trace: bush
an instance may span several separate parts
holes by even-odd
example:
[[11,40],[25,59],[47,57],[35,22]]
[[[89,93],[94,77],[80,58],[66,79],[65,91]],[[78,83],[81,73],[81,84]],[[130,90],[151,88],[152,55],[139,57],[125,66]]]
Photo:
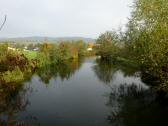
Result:
[[109,60],[115,60],[117,57],[119,53],[120,47],[119,49],[118,43],[119,45],[119,40],[118,36],[116,32],[107,32],[102,34],[101,34],[97,40],[97,42],[96,42],[99,46],[97,48],[97,55],[100,55],[102,59]]
[[16,69],[12,71],[7,71],[2,74],[2,78],[1,78],[5,83],[16,82],[20,82],[24,80],[24,75],[20,69],[18,68],[20,67],[16,67]]
[[168,12],[168,2],[163,0],[136,0],[135,4],[134,5],[134,9],[130,22],[129,22],[126,34],[126,40],[130,46],[130,50],[133,52],[135,59],[137,59],[141,65],[142,66],[142,70],[151,75],[160,79],[161,83],[161,85],[164,84],[168,84],[168,73],[167,75],[168,69],[168,60],[167,56],[168,52],[168,22],[167,18]]

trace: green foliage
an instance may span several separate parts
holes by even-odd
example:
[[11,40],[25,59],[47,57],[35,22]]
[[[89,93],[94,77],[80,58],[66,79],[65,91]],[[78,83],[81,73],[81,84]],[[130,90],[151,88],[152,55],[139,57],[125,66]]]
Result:
[[[86,48],[86,44],[82,41],[68,42],[70,41],[66,41],[62,42],[58,44],[52,44],[46,43],[41,45],[40,52],[43,58],[48,58],[45,60],[48,60],[50,64],[54,64],[61,63],[68,60],[77,59],[80,57],[84,56],[85,54]],[[37,56],[38,58],[40,57],[38,56]]]
[[[66,41],[65,42],[61,42],[57,44],[45,43],[40,45],[38,44],[29,44],[28,47],[32,49],[35,47],[39,47],[41,51],[37,52],[38,51],[23,50],[23,48],[27,45],[25,44],[19,44],[21,43],[14,44],[10,44],[9,46],[13,48],[18,48],[21,50],[16,50],[14,49],[8,50],[8,45],[6,44],[2,44],[0,47],[0,83],[6,84],[11,83],[17,83],[28,78],[29,77],[38,69],[36,68],[43,68],[48,65],[50,66],[54,65],[59,67],[56,68],[59,69],[60,64],[64,64],[64,67],[67,68],[66,66],[69,66],[68,63],[73,61],[77,61],[78,58],[83,56],[86,54],[84,54],[86,50],[86,44],[82,41],[74,41],[70,42]],[[65,70],[61,69],[60,68],[59,73],[64,79],[64,76],[68,76],[71,74],[64,75]],[[67,74],[69,70],[68,69]]]
[[16,43],[14,46],[14,48],[19,49],[23,49],[25,46],[25,44],[21,43]]
[[29,50],[33,50],[35,47],[36,46],[32,43],[28,45],[27,48]]
[[21,52],[25,55],[25,57],[29,59],[29,60],[36,59],[38,54],[37,53],[39,52],[33,51],[25,51]]
[[46,65],[49,64],[49,57],[46,56],[45,53],[41,52],[37,54],[37,58],[36,58],[38,61],[38,66],[41,67]]
[[3,69],[5,71],[11,70],[10,71],[14,70],[17,66],[23,71],[27,69],[28,66],[29,68],[29,60],[23,55],[25,54],[20,54],[19,52],[11,51],[13,52],[7,51],[9,52],[5,55],[4,55],[5,57],[6,58],[0,61],[0,65]]
[[5,54],[7,53],[8,49],[8,44],[0,44],[0,61],[5,59]]
[[167,57],[168,51],[168,3],[166,0],[136,0],[134,6],[134,10],[132,14],[132,16],[128,25],[128,29],[125,35],[126,35],[126,39],[128,46],[130,50],[134,56],[142,65],[143,70],[148,73],[156,77],[160,78],[161,83],[163,84],[167,84],[168,74],[167,75],[168,69],[168,59]]
[[28,75],[34,71],[37,66],[37,64],[36,60],[32,59],[28,59],[23,53],[23,51],[19,51],[7,50],[6,53],[3,54],[4,58],[0,60],[0,82],[1,84],[16,83],[23,81],[25,78],[26,80],[27,75]]
[[78,52],[78,56],[80,57],[84,56],[86,52],[87,46],[85,42],[81,40],[80,40],[78,41],[77,41],[73,43],[75,48],[76,48]]
[[6,82],[5,83],[15,82],[19,82],[24,80],[24,75],[20,69],[18,68],[20,67],[16,67],[15,70],[11,71],[7,71],[2,74],[2,80]]
[[0,44],[0,55],[2,55],[7,52],[8,48],[8,44]]
[[116,32],[107,32],[102,34],[101,34],[97,40],[97,44],[99,45],[97,48],[97,54],[100,55],[102,59],[110,60],[112,59],[116,59],[117,56],[119,51],[119,45],[118,47],[119,40],[118,36]]

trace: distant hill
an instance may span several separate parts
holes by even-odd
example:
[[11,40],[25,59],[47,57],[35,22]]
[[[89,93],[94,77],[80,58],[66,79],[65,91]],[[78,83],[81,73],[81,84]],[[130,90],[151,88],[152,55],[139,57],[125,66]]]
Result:
[[78,37],[42,37],[34,36],[32,37],[25,37],[11,38],[0,38],[0,42],[47,42],[45,41],[52,42],[67,41],[71,41],[82,40],[86,42],[95,42],[95,39],[90,38]]

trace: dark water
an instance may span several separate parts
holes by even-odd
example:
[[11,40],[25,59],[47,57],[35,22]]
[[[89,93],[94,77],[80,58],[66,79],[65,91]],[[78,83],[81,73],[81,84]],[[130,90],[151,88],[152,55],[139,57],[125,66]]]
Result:
[[146,85],[142,81],[140,77],[140,73],[135,69],[117,65],[105,63],[98,60],[96,61],[94,57],[89,59],[85,59],[83,62],[72,62],[63,64],[59,66],[46,66],[35,74],[29,81],[25,82],[23,87],[13,95],[8,98],[1,98],[0,105],[0,125],[4,126],[8,125],[13,126],[86,126],[160,126],[168,126],[168,111],[166,103],[162,101],[162,96],[155,93]]

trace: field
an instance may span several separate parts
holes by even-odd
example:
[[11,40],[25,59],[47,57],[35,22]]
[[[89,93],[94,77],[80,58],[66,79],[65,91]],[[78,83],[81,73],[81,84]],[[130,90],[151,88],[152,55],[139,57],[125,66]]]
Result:
[[38,52],[36,51],[23,51],[23,54],[30,60],[35,59],[37,56]]

